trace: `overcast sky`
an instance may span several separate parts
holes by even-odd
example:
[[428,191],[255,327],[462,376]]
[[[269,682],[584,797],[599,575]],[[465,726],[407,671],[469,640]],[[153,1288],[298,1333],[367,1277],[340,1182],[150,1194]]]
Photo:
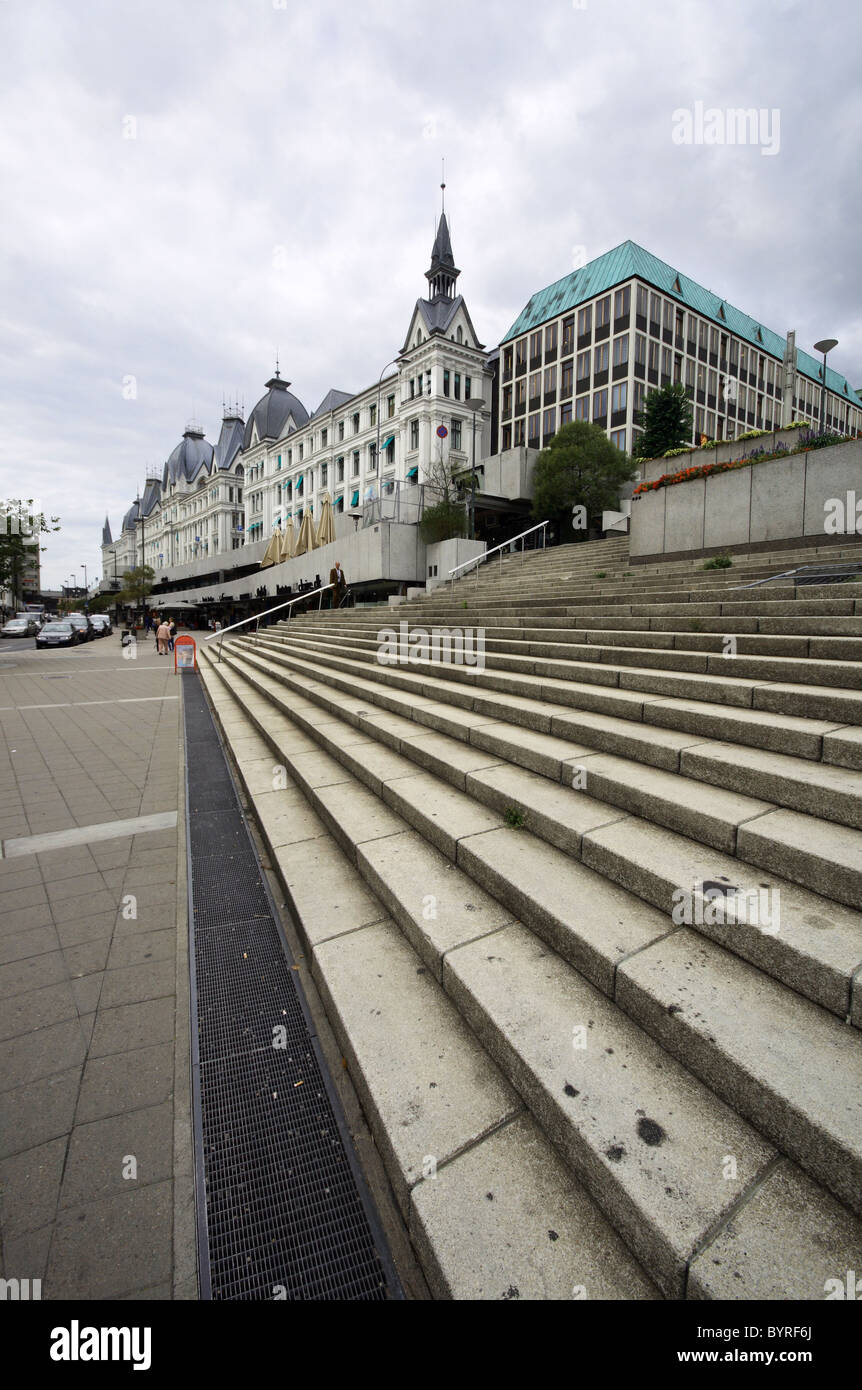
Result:
[[[223,396],[241,396],[249,412],[280,355],[282,373],[310,411],[332,386],[353,392],[371,383],[401,346],[424,279],[440,203],[440,160],[446,158],[446,204],[460,280],[477,332],[489,347],[501,340],[532,293],[629,237],[780,333],[795,327],[801,348],[826,335],[840,340],[829,362],[862,387],[860,132],[862,128],[862,9],[857,0],[662,0],[493,0],[310,0],[5,0],[0,7],[0,168],[3,196],[0,320],[0,497],[33,495],[63,523],[43,558],[43,584],[56,588],[85,562],[91,579],[101,573],[99,545],[106,510],[115,533],[149,466],[161,467],[193,415],[216,442]],[[696,111],[762,108],[760,144],[679,144],[680,110]]]

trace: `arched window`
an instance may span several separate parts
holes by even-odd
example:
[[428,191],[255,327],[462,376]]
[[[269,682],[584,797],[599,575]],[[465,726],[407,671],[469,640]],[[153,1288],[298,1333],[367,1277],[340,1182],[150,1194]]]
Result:
[[463,331],[460,325],[457,330],[457,342],[462,345],[463,342]]

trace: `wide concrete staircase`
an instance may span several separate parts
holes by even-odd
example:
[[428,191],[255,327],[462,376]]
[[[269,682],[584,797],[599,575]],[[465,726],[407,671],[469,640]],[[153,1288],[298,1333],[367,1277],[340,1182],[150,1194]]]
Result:
[[[624,538],[490,561],[474,575],[407,605],[309,615],[241,636],[205,647],[202,673],[308,953],[308,958],[432,1292],[459,1298],[824,1298],[826,1281],[862,1267],[862,575],[839,584],[742,586],[797,565],[862,560],[862,544],[735,557],[731,570],[706,572],[699,561],[630,567]],[[463,626],[484,630],[484,655],[476,664],[428,660],[421,634]],[[412,642],[398,663],[384,660],[402,621]]]

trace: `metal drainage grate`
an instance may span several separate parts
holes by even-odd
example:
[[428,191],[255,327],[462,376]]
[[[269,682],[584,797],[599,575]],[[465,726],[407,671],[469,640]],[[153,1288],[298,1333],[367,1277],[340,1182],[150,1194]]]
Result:
[[182,679],[187,762],[187,810],[194,1118],[201,1297],[216,1300],[379,1300],[403,1297],[345,1125],[240,806],[197,674],[189,672]]

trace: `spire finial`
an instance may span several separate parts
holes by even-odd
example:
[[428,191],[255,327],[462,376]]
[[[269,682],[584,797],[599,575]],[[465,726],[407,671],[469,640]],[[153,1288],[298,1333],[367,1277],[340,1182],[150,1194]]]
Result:
[[280,376],[279,365],[279,359],[278,348],[276,354],[276,360],[275,375],[277,379]]
[[441,160],[442,166],[441,197],[441,213],[445,215],[445,190],[446,186],[445,179],[445,158]]

